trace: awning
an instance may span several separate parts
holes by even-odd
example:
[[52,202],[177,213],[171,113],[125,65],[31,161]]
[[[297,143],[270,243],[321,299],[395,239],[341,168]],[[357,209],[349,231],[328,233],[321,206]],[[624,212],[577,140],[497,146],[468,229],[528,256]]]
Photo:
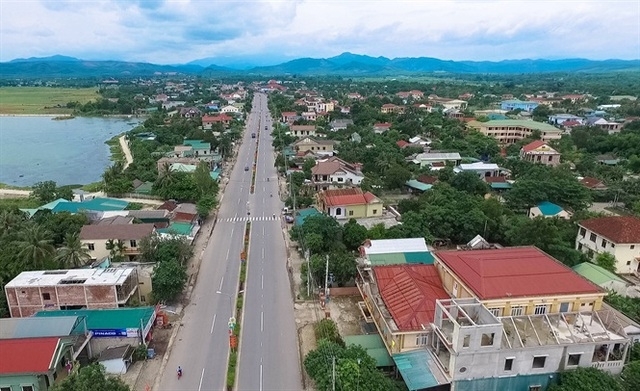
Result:
[[444,383],[438,381],[432,372],[432,368],[434,368],[436,364],[432,362],[432,357],[426,349],[421,349],[408,352],[395,354],[392,357],[397,367],[400,372],[407,387],[411,391],[415,391],[437,386]]

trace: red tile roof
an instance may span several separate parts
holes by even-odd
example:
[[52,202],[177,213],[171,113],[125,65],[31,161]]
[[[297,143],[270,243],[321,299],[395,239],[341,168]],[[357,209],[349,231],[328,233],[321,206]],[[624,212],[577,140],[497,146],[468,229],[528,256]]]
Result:
[[384,302],[399,330],[408,331],[423,330],[422,325],[428,328],[429,324],[433,322],[437,300],[449,299],[450,297],[444,289],[437,271],[434,265],[405,265],[374,266],[373,270],[380,294]]
[[46,373],[55,365],[52,361],[57,349],[59,342],[59,338],[51,337],[45,338],[9,339],[0,340],[0,375],[28,373]]
[[438,181],[438,177],[437,176],[419,175],[417,179],[419,182],[427,184],[434,184]]
[[206,116],[202,117],[202,123],[228,122],[234,119],[230,116],[225,114],[220,114],[222,115],[212,116]]
[[322,197],[326,206],[334,206],[357,205],[367,204],[374,200],[378,200],[376,196],[369,192],[365,193],[359,188],[350,188],[346,189],[340,189],[326,190],[321,193],[321,197]]
[[529,152],[538,148],[541,146],[546,144],[546,142],[541,140],[536,140],[532,142],[522,147],[522,148],[524,152]]
[[584,220],[578,224],[594,232],[599,235],[604,237],[617,244],[623,244],[640,243],[640,218],[629,216],[613,216],[609,217],[603,217]]
[[485,182],[490,183],[505,183],[506,181],[506,177],[502,176],[497,176],[495,177],[486,177],[484,178]]
[[465,251],[438,251],[434,255],[462,280],[464,284],[476,294],[480,300],[485,300],[512,297],[528,297],[594,293],[601,292],[600,288],[582,277],[569,268],[536,247],[526,247]]
[[399,140],[395,143],[401,148],[404,148],[409,145],[411,144],[404,140]]
[[584,177],[580,182],[585,186],[588,188],[603,187],[605,186],[602,181],[601,181],[596,178],[590,177]]
[[374,124],[374,128],[389,128],[393,125],[391,123],[385,122],[383,123],[378,123]]

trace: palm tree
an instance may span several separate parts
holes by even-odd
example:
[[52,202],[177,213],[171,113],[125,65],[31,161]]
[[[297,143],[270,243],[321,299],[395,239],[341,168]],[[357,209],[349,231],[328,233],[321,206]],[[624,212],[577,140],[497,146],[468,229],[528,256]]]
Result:
[[87,261],[91,259],[91,256],[88,249],[80,240],[78,234],[71,233],[67,233],[63,242],[63,246],[57,249],[57,254],[55,259],[62,268],[73,267],[79,267],[85,265]]
[[5,210],[0,211],[0,238],[14,230],[18,229],[20,224],[21,224],[26,220],[22,214],[22,216],[17,212],[5,209]]
[[156,180],[155,185],[158,189],[162,189],[172,184],[177,180],[175,171],[172,171],[169,162],[164,162]]
[[126,247],[123,241],[119,239],[118,240],[110,239],[106,243],[106,248],[109,252],[110,260],[113,262],[120,262],[124,258],[124,254],[126,250]]
[[23,260],[25,265],[30,268],[37,269],[43,269],[46,262],[51,259],[55,252],[50,232],[38,225],[32,224],[26,227],[20,234],[17,243],[19,247],[18,253],[18,257]]

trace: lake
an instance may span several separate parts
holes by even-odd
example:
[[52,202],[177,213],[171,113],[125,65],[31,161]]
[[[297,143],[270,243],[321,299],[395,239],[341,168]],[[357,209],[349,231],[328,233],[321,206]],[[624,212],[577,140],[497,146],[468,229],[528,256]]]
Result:
[[111,164],[109,147],[104,143],[114,136],[132,129],[140,120],[136,118],[129,119],[113,118],[86,118],[80,117],[64,120],[53,120],[49,117],[0,116],[0,183],[16,186],[29,186],[41,181],[54,180],[58,185],[79,184],[86,184],[99,181],[104,170]]

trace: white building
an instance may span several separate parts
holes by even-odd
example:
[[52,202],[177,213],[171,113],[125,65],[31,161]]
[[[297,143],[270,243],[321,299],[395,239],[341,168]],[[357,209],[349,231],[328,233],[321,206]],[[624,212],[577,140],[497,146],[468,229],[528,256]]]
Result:
[[324,161],[319,161],[312,169],[312,183],[317,191],[322,190],[333,189],[338,187],[351,186],[359,186],[364,177],[361,171],[360,165],[348,163],[343,160],[336,157],[332,157]]
[[620,274],[631,274],[640,272],[640,218],[628,216],[613,216],[611,217],[602,217],[585,220],[579,223],[579,231],[576,238],[576,249],[585,253],[594,258],[599,254],[607,252],[611,253],[616,259],[616,272]]
[[240,111],[240,109],[232,105],[229,105],[222,107],[220,110],[221,113],[233,113],[233,114],[241,112]]
[[421,153],[417,155],[413,161],[415,164],[419,164],[421,168],[431,166],[435,163],[444,163],[442,164],[450,163],[454,165],[459,165],[461,161],[461,157],[459,153]]
[[477,174],[480,178],[491,177],[495,177],[499,175],[500,169],[498,165],[493,163],[476,162],[474,163],[464,164],[460,164],[458,167],[454,168],[454,172],[458,173],[463,172],[473,172]]

